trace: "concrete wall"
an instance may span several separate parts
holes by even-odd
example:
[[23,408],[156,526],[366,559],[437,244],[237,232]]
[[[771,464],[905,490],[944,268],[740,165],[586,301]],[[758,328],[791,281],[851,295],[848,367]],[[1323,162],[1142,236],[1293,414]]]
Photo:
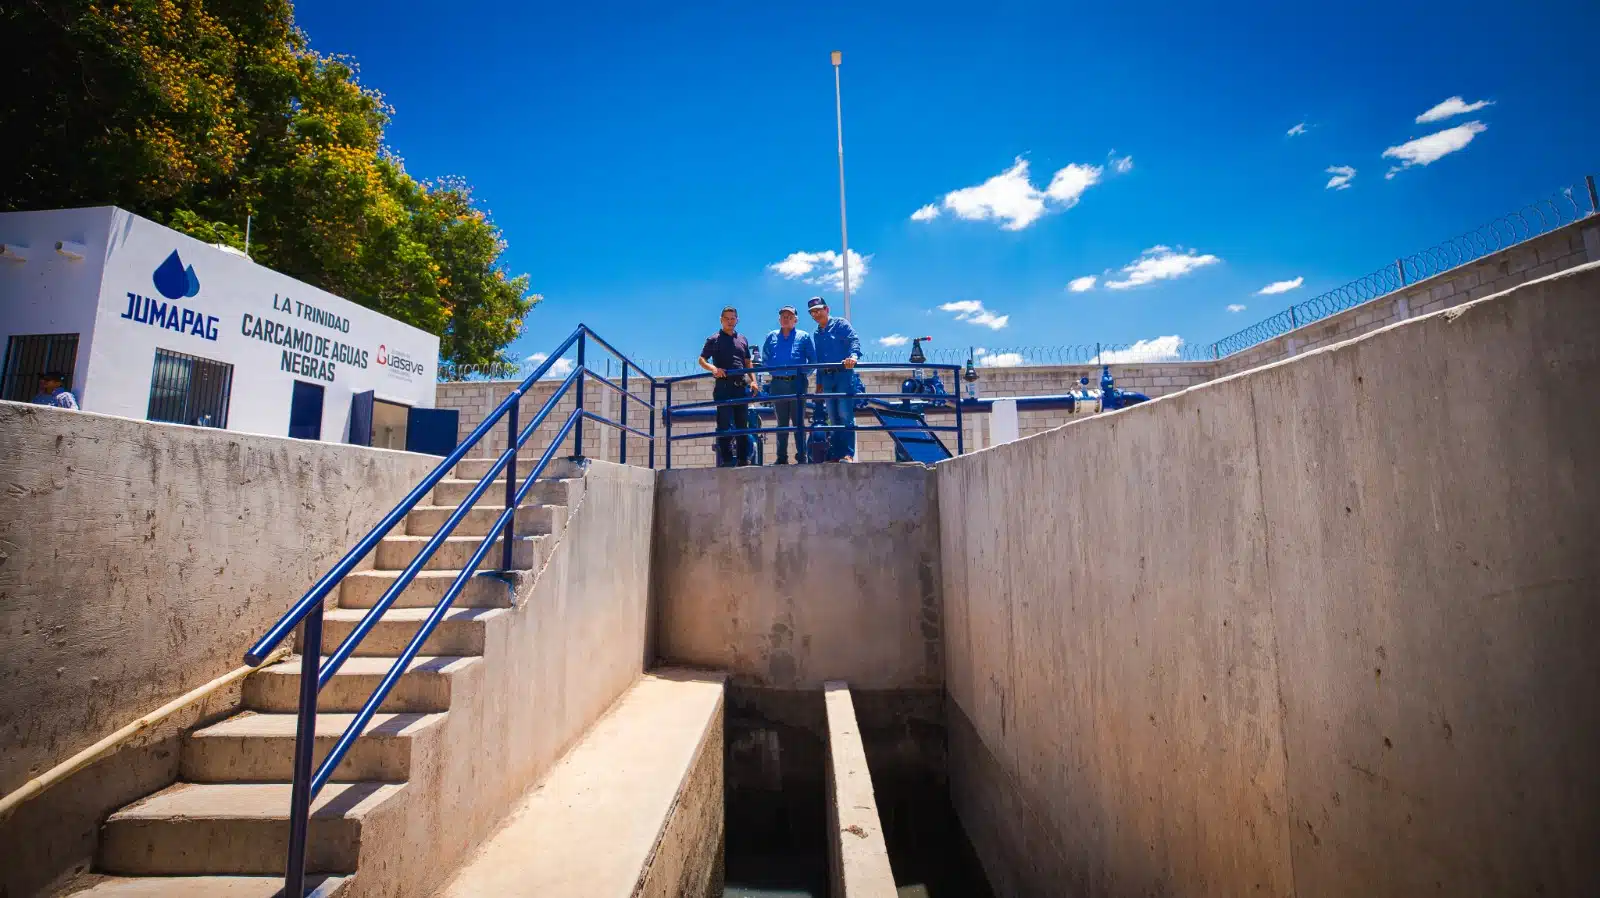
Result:
[[[11,790],[125,724],[240,664],[243,651],[336,559],[438,461],[427,456],[147,422],[0,402],[0,457],[6,460],[0,499],[0,794]],[[229,711],[235,691],[148,734],[35,801],[0,826],[0,893],[29,894],[12,876],[54,874],[89,856],[100,816],[176,779],[176,732],[199,716]]]
[[919,465],[818,465],[805,467],[679,470],[659,474],[653,568],[657,650],[661,662],[718,668],[732,673],[735,685],[812,690],[835,678],[865,690],[937,685],[942,681],[941,615],[938,579],[938,511],[932,471]]
[[1600,774],[1592,761],[1600,743],[1600,657],[1591,646],[1600,626],[1600,559],[1591,548],[1600,527],[1600,416],[1588,413],[1600,384],[1600,265],[1590,265],[1356,340],[938,466],[953,794],[999,896],[1600,894]]

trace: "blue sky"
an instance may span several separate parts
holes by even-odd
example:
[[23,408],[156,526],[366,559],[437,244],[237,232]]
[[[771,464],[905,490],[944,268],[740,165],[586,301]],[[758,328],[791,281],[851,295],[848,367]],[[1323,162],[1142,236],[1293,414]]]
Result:
[[[844,118],[851,249],[867,257],[865,277],[853,282],[852,321],[873,346],[885,335],[934,335],[936,346],[1005,347],[1179,338],[1204,343],[1600,171],[1600,101],[1590,78],[1600,7],[1588,2],[1315,5],[905,3],[523,4],[299,0],[296,17],[317,50],[354,55],[364,78],[397,109],[387,137],[415,176],[464,175],[507,236],[506,263],[545,296],[514,349],[522,356],[550,348],[582,320],[639,359],[692,358],[725,303],[740,307],[746,333],[766,333],[779,305],[822,292],[840,313],[837,287],[806,283],[830,267],[795,255],[840,249],[831,49],[844,51]],[[1452,96],[1473,110],[1416,121]],[[1259,296],[1266,285],[1299,279],[1298,288]],[[1329,186],[1344,165],[1356,170],[1344,189]],[[1072,280],[1093,275],[1094,289],[1069,291]],[[939,213],[929,221],[911,218],[925,205]]]

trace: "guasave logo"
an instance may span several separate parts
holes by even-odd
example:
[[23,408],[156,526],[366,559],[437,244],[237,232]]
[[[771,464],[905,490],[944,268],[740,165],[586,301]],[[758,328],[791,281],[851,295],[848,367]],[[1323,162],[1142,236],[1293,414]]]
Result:
[[170,300],[196,297],[199,291],[199,282],[192,265],[185,267],[175,249],[154,271],[152,279],[155,287],[160,294]]

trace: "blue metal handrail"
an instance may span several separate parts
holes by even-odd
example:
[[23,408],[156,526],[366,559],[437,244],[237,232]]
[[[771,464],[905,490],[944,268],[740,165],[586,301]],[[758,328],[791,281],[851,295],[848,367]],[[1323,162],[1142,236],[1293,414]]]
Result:
[[244,655],[245,664],[258,666],[306,616],[313,606],[320,606],[326,597],[375,547],[461,460],[518,401],[530,386],[545,375],[557,360],[583,335],[585,329],[581,326],[571,336],[503,401],[392,510],[353,547],[271,628]]
[[[498,538],[503,545],[502,575],[512,571],[516,516],[521,502],[571,435],[574,457],[582,458],[582,422],[587,419],[619,429],[621,436],[620,460],[626,462],[626,438],[631,434],[647,440],[650,467],[654,466],[657,379],[582,324],[519,385],[246,652],[246,662],[256,666],[298,626],[302,626],[300,693],[290,814],[290,834],[283,897],[303,898],[310,805],[477,570]],[[312,767],[318,693],[332,678],[503,471],[506,479],[505,506],[474,552],[314,773]],[[507,422],[507,446],[395,580],[327,659],[321,659],[325,599],[406,515],[504,418]],[[570,391],[576,394],[576,404],[534,466],[520,479],[517,470],[518,453]],[[575,345],[575,367],[526,424],[519,427],[520,399]],[[591,378],[625,396],[619,422],[586,410],[583,385]],[[590,340],[623,362],[620,385],[590,369],[584,362]],[[649,431],[627,425],[628,400],[644,403],[650,410]],[[649,382],[649,400],[628,390],[630,368]]]
[[[666,468],[671,469],[672,444],[687,440],[786,433],[802,441],[808,432],[842,431],[852,429],[858,432],[896,431],[904,432],[908,429],[877,425],[856,425],[854,421],[829,424],[804,423],[803,412],[797,414],[798,422],[789,426],[754,427],[687,433],[673,433],[674,418],[692,419],[698,415],[684,415],[685,411],[701,413],[725,406],[746,406],[777,401],[795,401],[803,403],[826,399],[852,399],[887,404],[889,400],[919,402],[925,411],[944,410],[948,406],[955,416],[955,424],[918,426],[914,432],[955,432],[958,455],[964,454],[963,408],[967,403],[955,395],[938,394],[817,392],[789,395],[755,393],[742,397],[673,403],[672,388],[684,382],[716,377],[715,372],[699,372],[660,378],[666,396],[661,413],[664,424]],[[739,369],[724,369],[724,376],[730,378],[780,371],[841,371],[925,369],[950,371],[953,381],[959,382],[962,365],[931,363],[857,363],[850,369],[838,362],[821,363],[788,363]],[[797,447],[800,459],[806,459],[805,449]]]

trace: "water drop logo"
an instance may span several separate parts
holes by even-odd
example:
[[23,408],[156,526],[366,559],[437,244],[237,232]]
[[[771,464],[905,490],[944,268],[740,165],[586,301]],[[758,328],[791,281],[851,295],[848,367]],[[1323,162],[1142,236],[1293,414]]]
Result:
[[192,266],[185,267],[175,249],[154,271],[152,279],[157,291],[167,299],[174,300],[196,296],[199,290],[199,282]]

